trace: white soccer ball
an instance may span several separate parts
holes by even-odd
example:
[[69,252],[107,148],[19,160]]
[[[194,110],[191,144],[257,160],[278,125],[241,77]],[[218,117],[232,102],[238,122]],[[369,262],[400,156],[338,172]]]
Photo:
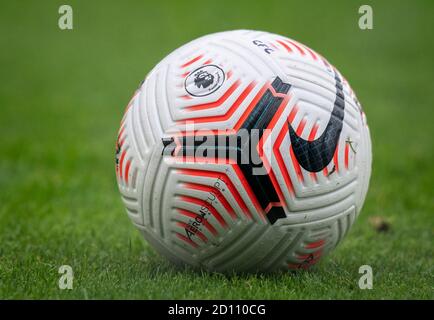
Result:
[[347,233],[362,208],[368,187],[371,169],[371,142],[365,115],[353,91],[343,76],[319,54],[299,42],[276,34],[245,30],[237,30],[208,35],[186,44],[163,59],[148,75],[129,103],[121,123],[116,148],[116,172],[120,191],[130,219],[156,250],[174,262],[217,271],[270,271],[278,269],[302,269],[310,267],[339,243]]

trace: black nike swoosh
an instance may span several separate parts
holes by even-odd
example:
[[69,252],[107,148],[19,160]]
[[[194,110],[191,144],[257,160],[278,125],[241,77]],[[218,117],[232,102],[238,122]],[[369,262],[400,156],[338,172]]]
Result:
[[324,131],[320,137],[312,141],[306,140],[297,135],[290,123],[288,123],[290,138],[294,154],[301,167],[310,172],[317,172],[322,170],[329,164],[333,157],[338,143],[343,124],[345,103],[342,82],[336,71],[335,70],[336,90],[336,97],[330,119]]

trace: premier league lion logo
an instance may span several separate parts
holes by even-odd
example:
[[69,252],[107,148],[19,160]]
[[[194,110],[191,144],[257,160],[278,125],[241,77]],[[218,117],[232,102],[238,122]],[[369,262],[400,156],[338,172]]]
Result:
[[206,71],[201,70],[195,74],[194,82],[197,87],[200,88],[206,88],[211,85],[214,81],[214,76]]

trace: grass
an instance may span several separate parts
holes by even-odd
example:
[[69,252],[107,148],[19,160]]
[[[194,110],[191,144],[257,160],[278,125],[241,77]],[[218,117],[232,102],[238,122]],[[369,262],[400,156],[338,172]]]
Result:
[[[434,4],[429,1],[386,1],[370,2],[374,11],[374,30],[362,31],[357,26],[359,1],[320,2],[230,1],[184,2],[133,2],[127,4],[104,1],[67,1],[74,8],[74,31],[60,31],[57,26],[59,1],[4,2],[0,6],[0,142],[0,298],[96,299],[101,298],[168,298],[313,299],[434,298],[433,256],[434,214],[433,124],[434,110],[432,43]],[[262,29],[290,36],[314,48],[334,63],[352,84],[367,114],[373,140],[374,159],[370,190],[362,213],[348,236],[336,250],[308,272],[227,276],[176,269],[155,253],[142,239],[125,214],[117,189],[114,171],[114,144],[123,109],[133,91],[151,68],[170,51],[195,37],[212,32],[238,28]],[[75,276],[73,290],[59,290],[57,269],[64,264],[72,265]],[[358,289],[359,265],[370,264],[374,272],[374,287],[371,291]],[[389,232],[377,233],[367,221],[372,216],[381,216],[391,222]]]

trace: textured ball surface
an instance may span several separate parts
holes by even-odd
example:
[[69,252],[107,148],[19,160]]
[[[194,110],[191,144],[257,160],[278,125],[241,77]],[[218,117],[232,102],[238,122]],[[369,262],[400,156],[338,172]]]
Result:
[[129,103],[121,123],[116,147],[116,173],[120,191],[129,216],[134,224],[155,249],[174,262],[219,271],[245,271],[308,268],[334,248],[345,236],[361,210],[368,187],[371,168],[371,143],[365,115],[353,91],[343,76],[323,57],[305,45],[280,35],[248,30],[236,30],[204,36],[181,47],[162,60],[148,75]]

